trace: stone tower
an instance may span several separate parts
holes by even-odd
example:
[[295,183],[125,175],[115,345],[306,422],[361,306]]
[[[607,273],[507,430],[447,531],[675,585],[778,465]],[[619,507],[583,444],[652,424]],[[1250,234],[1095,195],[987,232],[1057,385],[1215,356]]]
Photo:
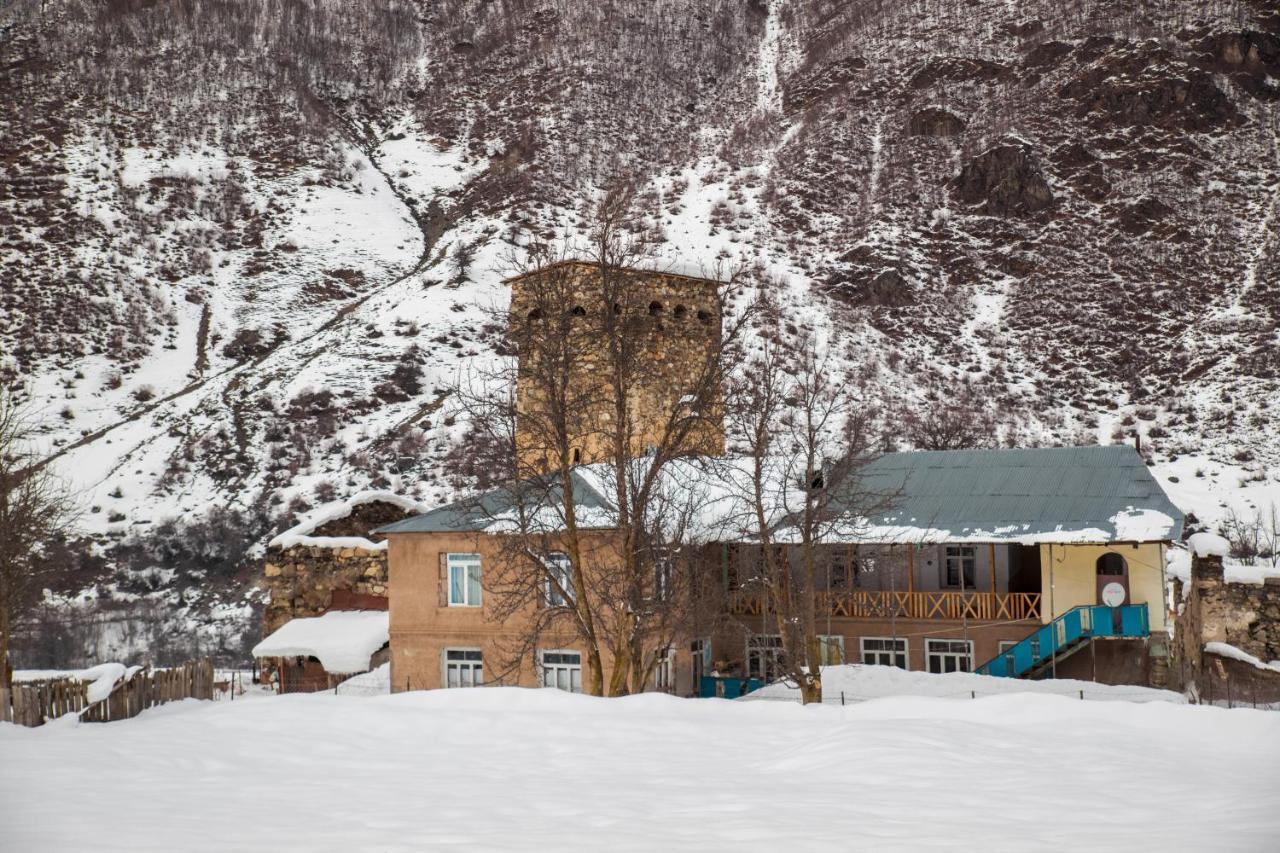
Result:
[[[613,431],[615,403],[602,378],[610,349],[622,336],[630,349],[635,378],[626,404],[633,427],[629,453],[640,456],[657,442],[671,413],[686,404],[700,380],[705,382],[721,346],[722,324],[718,281],[670,273],[635,269],[612,269],[606,282],[598,264],[570,259],[509,279],[512,296],[509,320],[513,340],[534,343],[521,346],[517,386],[516,445],[524,465],[549,470],[554,463],[547,439],[541,433],[547,409],[537,358],[556,342],[564,340],[569,380],[571,461],[587,464],[609,458]],[[708,401],[684,445],[688,452],[722,456],[725,442],[721,399],[718,387],[702,398]]]

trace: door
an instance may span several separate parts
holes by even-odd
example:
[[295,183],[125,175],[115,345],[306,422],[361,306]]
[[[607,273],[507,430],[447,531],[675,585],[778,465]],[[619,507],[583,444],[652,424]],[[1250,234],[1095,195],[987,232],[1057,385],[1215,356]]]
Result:
[[[1098,604],[1111,608],[1111,619],[1110,634],[1115,635],[1122,635],[1122,616],[1121,607],[1130,603],[1127,563],[1121,555],[1111,552],[1099,558],[1096,565],[1096,588]],[[1106,627],[1095,623],[1092,628],[1097,635],[1103,633]]]

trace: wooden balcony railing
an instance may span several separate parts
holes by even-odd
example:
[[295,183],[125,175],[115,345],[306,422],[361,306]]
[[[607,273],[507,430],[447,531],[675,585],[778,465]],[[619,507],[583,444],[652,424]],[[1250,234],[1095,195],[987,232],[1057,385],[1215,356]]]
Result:
[[[821,594],[818,611],[832,616],[856,618],[892,618],[957,620],[966,619],[989,621],[1038,619],[1041,594],[1037,593],[944,592],[898,592],[856,590]],[[730,594],[729,611],[736,615],[762,615],[765,611],[764,597],[760,592],[741,590]]]

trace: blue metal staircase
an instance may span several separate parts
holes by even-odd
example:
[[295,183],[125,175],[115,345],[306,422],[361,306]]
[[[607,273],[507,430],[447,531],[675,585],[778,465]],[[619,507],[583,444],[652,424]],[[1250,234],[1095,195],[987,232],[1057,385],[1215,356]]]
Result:
[[1020,677],[1037,674],[1050,664],[1070,656],[1097,638],[1141,638],[1149,636],[1149,620],[1146,603],[1117,607],[1084,605],[1071,609],[1050,623],[1037,630],[1009,649],[978,667],[977,674],[1003,677]]

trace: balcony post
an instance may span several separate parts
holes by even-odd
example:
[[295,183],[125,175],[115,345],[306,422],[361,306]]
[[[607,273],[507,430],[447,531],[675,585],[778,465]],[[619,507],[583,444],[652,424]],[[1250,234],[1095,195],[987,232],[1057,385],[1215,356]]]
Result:
[[991,591],[994,596],[998,592],[997,587],[996,556],[996,547],[994,543],[989,543],[989,562],[991,585]]

